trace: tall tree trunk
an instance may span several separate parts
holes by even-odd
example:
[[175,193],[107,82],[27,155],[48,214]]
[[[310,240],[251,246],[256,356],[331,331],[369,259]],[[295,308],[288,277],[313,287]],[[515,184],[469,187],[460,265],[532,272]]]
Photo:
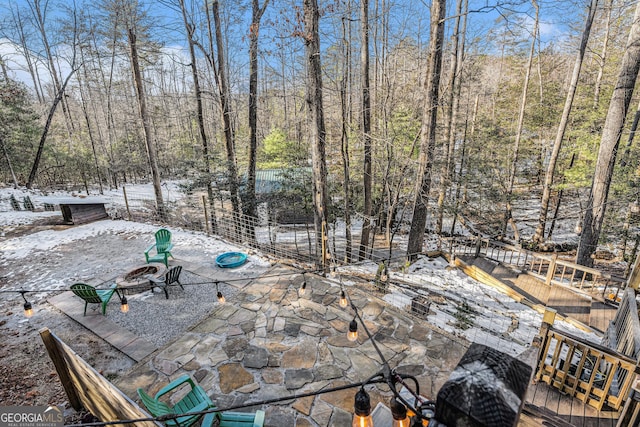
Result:
[[605,9],[606,16],[605,27],[605,33],[603,41],[602,50],[600,57],[598,60],[598,74],[596,80],[594,92],[594,109],[598,107],[600,96],[601,85],[604,72],[604,68],[606,63],[607,53],[608,44],[610,36],[611,19],[612,11],[612,4],[613,0],[608,0]]
[[363,171],[364,215],[358,259],[363,260],[366,256],[366,252],[369,245],[369,241],[372,227],[371,219],[372,213],[372,151],[371,128],[371,108],[369,74],[369,25],[368,18],[369,0],[360,0],[361,45],[361,52],[360,56],[361,68],[361,89],[362,101],[361,124],[364,152]]
[[[89,138],[91,145],[97,181],[98,181],[100,194],[103,194],[102,180],[96,148],[96,142],[94,137],[93,128],[89,117],[88,110],[87,101],[85,96],[81,78],[79,77],[78,78],[79,91],[81,100],[81,107],[87,128]],[[87,88],[89,88],[87,76],[87,71],[86,67],[83,67],[83,72]],[[84,64],[85,60],[82,45],[79,48],[83,64]],[[77,76],[80,76],[79,72]]]
[[540,244],[544,239],[551,192],[555,170],[564,135],[568,124],[568,121],[576,91],[582,65],[589,38],[592,25],[597,7],[598,0],[591,0],[579,50],[574,66],[569,89],[566,99],[562,115],[547,168],[543,189],[540,212],[537,228],[533,237],[533,241]]
[[[350,61],[350,55],[351,43],[349,42],[350,36],[347,32],[346,18],[342,19],[342,34],[343,60],[342,75],[339,88],[341,113],[341,152],[343,164],[343,172],[344,176],[343,183],[344,211],[346,248],[344,261],[351,264],[352,256],[351,207],[350,172],[349,145],[349,119],[348,98],[347,93],[349,85]],[[350,10],[350,0],[347,9]]]
[[593,266],[592,255],[596,250],[606,210],[606,205],[619,143],[640,66],[640,2],[636,8],[627,43],[620,67],[617,82],[614,89],[603,129],[591,190],[583,221],[582,232],[575,261],[580,265]]
[[520,240],[518,234],[512,215],[512,209],[511,202],[514,184],[517,171],[517,165],[519,158],[520,143],[522,135],[527,98],[533,60],[537,39],[539,20],[539,7],[536,0],[531,0],[535,10],[535,19],[530,50],[527,65],[520,107],[516,133],[513,150],[513,155],[505,195],[505,213],[501,232],[504,237],[506,235],[507,225],[511,222],[516,241]]
[[195,27],[188,19],[184,0],[180,0],[180,6],[187,36],[191,63],[191,67],[196,105],[196,111],[199,134],[199,136],[203,151],[203,161],[202,165],[207,189],[207,194],[211,217],[211,229],[214,234],[217,233],[217,223],[215,218],[214,203],[214,195],[211,176],[208,139],[205,126],[201,88],[197,65],[197,59],[195,54],[194,39],[193,35]]
[[446,0],[433,0],[431,8],[429,53],[428,67],[425,82],[425,97],[420,138],[420,150],[416,180],[414,209],[408,241],[407,254],[408,259],[415,259],[418,253],[422,252],[424,234],[427,218],[428,199],[431,186],[431,178],[433,163],[433,157],[436,141],[437,115],[438,110],[439,86],[441,76],[444,34],[444,19],[446,11]]
[[[79,69],[77,68],[73,68],[65,80],[54,98],[48,114],[38,146],[38,148],[26,186],[28,189],[32,188],[34,182],[37,174],[37,172],[48,133],[54,115],[58,105],[64,96],[64,91],[73,74]],[[75,67],[75,61],[73,63]]]
[[2,147],[3,153],[9,169],[14,185],[14,189],[17,189],[19,185],[10,158],[3,139],[0,136],[0,144]]
[[455,138],[455,119],[456,109],[454,105],[456,98],[456,87],[459,87],[458,80],[459,67],[458,65],[460,42],[459,44],[460,23],[463,4],[462,0],[457,0],[456,14],[453,33],[451,39],[451,52],[449,78],[447,85],[448,91],[446,99],[447,115],[446,115],[444,148],[445,158],[441,171],[439,192],[437,202],[437,215],[435,231],[438,235],[442,233],[444,210],[444,204],[447,192],[451,184],[452,164],[454,160]]
[[[51,76],[53,80],[54,86],[56,93],[60,91],[61,87],[56,66],[55,67],[54,59],[49,42],[45,27],[45,15],[46,11],[43,11],[41,7],[41,0],[32,0],[28,3],[31,8],[39,31],[41,36],[45,53],[48,63]],[[61,102],[68,133],[71,136],[73,132],[73,124],[64,96],[59,102]],[[45,10],[48,3],[47,1],[45,4]]]
[[215,29],[215,35],[218,65],[218,81],[219,92],[223,115],[223,120],[227,161],[227,168],[230,194],[233,210],[238,217],[242,214],[239,194],[238,175],[236,162],[235,145],[235,138],[231,120],[232,113],[230,95],[229,85],[227,77],[225,51],[223,40],[218,0],[213,0],[211,9],[214,21]]
[[138,102],[139,112],[143,126],[143,130],[152,176],[158,214],[162,220],[166,220],[166,213],[163,201],[160,178],[158,168],[156,148],[153,142],[151,134],[150,121],[146,105],[146,96],[144,90],[141,72],[140,70],[138,56],[136,40],[136,35],[133,29],[129,27],[128,34],[133,74]]
[[[249,86],[249,126],[250,130],[249,151],[249,161],[247,173],[247,186],[245,190],[245,198],[243,202],[244,213],[251,217],[257,217],[256,186],[257,140],[258,83],[258,46],[260,25],[260,21],[270,0],[265,0],[261,8],[259,4],[259,0],[252,0],[252,20],[249,32],[250,47],[249,48],[250,65]],[[255,234],[254,223],[249,223],[247,231],[251,242],[255,240]]]
[[634,115],[634,117],[630,129],[628,138],[622,158],[619,164],[623,167],[626,167],[628,163],[630,155],[631,149],[632,144],[635,137],[635,133],[637,132],[638,125],[640,121],[640,102]]
[[304,37],[307,62],[307,90],[306,99],[308,116],[310,124],[309,129],[310,144],[312,152],[313,190],[314,215],[317,247],[321,248],[320,266],[326,270],[326,240],[321,240],[326,237],[326,227],[328,215],[327,190],[327,171],[325,153],[325,139],[326,135],[323,110],[322,89],[322,72],[320,59],[319,14],[317,0],[304,0],[303,6],[304,14]]

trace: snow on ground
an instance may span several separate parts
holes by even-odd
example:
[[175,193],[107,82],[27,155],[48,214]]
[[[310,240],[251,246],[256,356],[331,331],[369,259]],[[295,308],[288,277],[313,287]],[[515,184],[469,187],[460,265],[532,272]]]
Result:
[[[464,337],[469,340],[493,347],[514,356],[523,352],[538,332],[542,318],[541,314],[492,288],[470,278],[457,269],[450,267],[444,259],[423,257],[403,272],[390,272],[392,282],[398,281],[402,286],[391,286],[384,298],[387,302],[407,311],[414,297],[427,294],[431,302],[427,321],[450,333]],[[56,247],[67,244],[88,239],[98,239],[102,236],[122,234],[142,236],[146,239],[156,231],[159,226],[126,221],[105,220],[59,230],[50,229],[0,241],[0,266],[10,269],[11,260],[24,259],[40,251],[55,252]],[[240,250],[234,246],[206,235],[172,228],[174,240],[180,243],[180,258],[189,261],[200,262],[204,259],[212,259],[222,252]],[[59,216],[61,212],[44,212],[12,211],[9,201],[9,194],[13,194],[19,202],[28,194],[36,206],[52,196],[69,197],[68,193],[50,193],[46,195],[31,191],[0,189],[0,224],[2,228],[30,223],[48,216]],[[250,262],[236,271],[248,277],[256,276],[270,265],[269,261],[250,252]],[[348,286],[348,273],[363,273],[374,275],[377,269],[377,264],[370,262],[337,269]],[[583,337],[595,343],[600,343],[600,337],[596,334],[587,333],[563,321],[557,321],[555,326],[569,333]],[[62,280],[53,282],[38,277],[20,285],[30,289],[42,285],[49,289],[62,289],[69,285]],[[153,193],[152,185],[127,186],[127,194],[150,198]],[[168,200],[176,201],[182,196],[177,183],[163,185],[163,192]],[[114,203],[123,203],[122,190],[113,190],[98,196]],[[288,236],[286,231],[279,230],[277,238],[281,242],[294,239],[294,235]],[[269,229],[257,231],[269,234]]]
[[[390,272],[391,283],[398,281],[406,286],[392,285],[384,298],[389,303],[404,310],[409,310],[413,298],[420,295],[429,295],[431,303],[429,309],[428,322],[452,334],[465,337],[469,341],[483,344],[500,350],[513,356],[520,354],[528,348],[534,337],[538,334],[542,319],[542,314],[502,293],[467,276],[456,268],[450,267],[444,258],[421,257],[404,272]],[[602,337],[595,333],[588,333],[562,320],[558,320],[553,324],[556,328],[599,344]],[[377,267],[373,262],[354,266],[340,268],[339,272],[375,274]]]

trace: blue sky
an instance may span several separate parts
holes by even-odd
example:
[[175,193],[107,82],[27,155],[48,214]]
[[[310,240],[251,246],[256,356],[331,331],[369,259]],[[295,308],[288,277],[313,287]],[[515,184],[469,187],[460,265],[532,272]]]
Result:
[[[500,26],[508,29],[512,37],[521,39],[523,45],[528,45],[528,33],[533,25],[533,9],[530,1],[515,0],[507,1],[469,0],[469,8],[472,12],[469,16],[468,27],[469,35],[482,38]],[[540,2],[541,16],[540,32],[543,46],[551,42],[557,44],[566,40],[570,23],[581,25],[588,1],[561,1],[545,0]],[[430,1],[397,0],[389,3],[393,8],[389,25],[393,34],[390,40],[392,45],[400,39],[408,37],[425,44],[428,40],[429,12]],[[302,0],[272,0],[263,19],[261,35],[261,48],[265,51],[277,51],[276,42],[292,44],[302,53],[303,47],[302,41],[286,35],[292,28],[292,24],[286,24],[285,21],[295,22],[295,6],[301,7]],[[181,17],[173,10],[161,2],[148,0],[142,2],[154,17],[153,33],[163,41],[167,53],[182,55],[186,58],[185,41],[182,31]],[[241,69],[248,60],[248,41],[246,35],[248,25],[246,17],[249,12],[247,1],[229,0],[222,7],[232,6],[229,15],[244,22],[232,26],[227,34],[230,45],[229,58]],[[336,0],[321,2],[324,11],[321,21],[321,40],[324,48],[340,42],[339,27],[343,12],[331,9]],[[31,80],[26,71],[24,60],[16,50],[14,45],[0,36],[0,53],[10,69],[13,77],[31,84]],[[26,0],[14,0],[0,7],[0,23],[11,18],[10,8],[22,7],[28,8]],[[49,1],[49,23],[62,13],[60,3]],[[485,49],[491,50],[492,43],[499,40],[495,35],[484,39]],[[370,19],[375,21],[375,1],[370,0]],[[448,0],[448,17],[454,13],[455,2]],[[357,20],[359,3],[355,2],[352,18]],[[61,53],[68,49],[63,45],[54,45]],[[451,29],[454,20],[448,19],[446,28]],[[354,32],[358,29],[359,23],[353,20]],[[2,31],[7,31],[7,25],[1,25]],[[263,59],[269,59],[268,54],[263,54]],[[63,60],[60,68],[66,69]],[[46,80],[45,72],[41,76]]]

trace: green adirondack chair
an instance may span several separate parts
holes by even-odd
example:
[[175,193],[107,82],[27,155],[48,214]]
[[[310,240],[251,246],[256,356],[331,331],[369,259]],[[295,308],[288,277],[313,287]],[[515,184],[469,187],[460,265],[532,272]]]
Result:
[[[178,415],[175,419],[165,420],[164,425],[171,427],[187,427],[195,423],[202,415],[190,415],[189,412],[197,412],[215,409],[215,405],[201,386],[197,384],[187,375],[183,375],[165,386],[152,398],[143,389],[138,388],[137,392],[144,405],[152,416],[157,417],[168,415]],[[231,412],[227,411],[222,413],[212,412],[205,415],[201,423],[201,427],[211,427],[217,421],[219,427],[262,427],[264,423],[264,412],[259,410],[255,413]],[[159,399],[170,392],[186,384],[190,386],[190,391],[174,405],[170,406]]]
[[101,304],[102,310],[102,314],[106,315],[106,307],[111,298],[116,291],[117,283],[113,283],[109,289],[102,290],[96,289],[90,285],[82,283],[77,283],[70,286],[73,293],[81,298],[85,301],[84,312],[84,316],[86,316],[86,310],[89,303],[96,304]]
[[[214,404],[201,386],[197,385],[188,375],[183,375],[162,388],[156,394],[153,398],[146,393],[141,387],[137,389],[138,395],[145,406],[152,416],[157,417],[168,415],[181,415],[174,419],[164,421],[165,425],[171,427],[188,427],[197,421],[202,415],[189,415],[188,412],[196,412],[203,411],[210,408],[215,408]],[[166,403],[160,400],[161,397],[186,384],[190,385],[190,391],[174,405],[170,406]]]
[[157,262],[163,262],[168,268],[168,257],[173,257],[170,250],[175,246],[171,242],[171,233],[169,230],[162,228],[155,233],[155,243],[148,247],[145,252],[146,263]]

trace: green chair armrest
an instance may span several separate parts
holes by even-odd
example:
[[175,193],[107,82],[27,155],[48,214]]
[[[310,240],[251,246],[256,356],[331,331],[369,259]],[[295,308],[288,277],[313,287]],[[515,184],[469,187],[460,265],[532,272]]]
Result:
[[255,415],[256,415],[253,426],[256,427],[263,427],[265,419],[265,412],[261,410],[257,410]]
[[214,423],[214,422],[218,417],[218,413],[216,412],[212,412],[205,415],[202,420],[201,423],[200,427],[212,427]]
[[177,378],[162,388],[156,393],[155,398],[157,400],[163,395],[186,383],[189,383],[192,389],[196,387],[193,381],[189,376],[185,374]]
[[149,252],[150,251],[157,245],[154,243],[145,250],[145,254],[148,254]]

